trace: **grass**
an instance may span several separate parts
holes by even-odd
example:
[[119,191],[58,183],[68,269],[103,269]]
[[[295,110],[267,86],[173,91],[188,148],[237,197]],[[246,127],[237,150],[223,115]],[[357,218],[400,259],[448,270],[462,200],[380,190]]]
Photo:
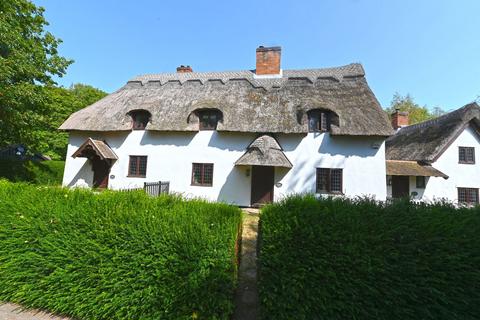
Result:
[[103,192],[99,194],[84,190],[69,190],[56,187],[44,187],[0,181],[0,301],[9,301],[83,319],[228,319],[233,310],[232,298],[236,282],[235,246],[241,218],[240,209],[231,206],[195,200],[187,201],[175,196],[148,197],[142,192]]
[[64,161],[55,161],[57,160],[37,162],[39,161],[25,161],[4,159],[0,159],[0,178],[3,178],[13,182],[27,182],[40,185],[61,185],[65,163]]
[[448,204],[418,205],[406,202],[398,202],[389,206],[383,206],[369,200],[352,201],[337,199],[318,200],[311,196],[297,196],[264,208],[261,213],[260,280],[259,287],[263,319],[461,319],[480,319],[480,208],[466,209],[456,209]]

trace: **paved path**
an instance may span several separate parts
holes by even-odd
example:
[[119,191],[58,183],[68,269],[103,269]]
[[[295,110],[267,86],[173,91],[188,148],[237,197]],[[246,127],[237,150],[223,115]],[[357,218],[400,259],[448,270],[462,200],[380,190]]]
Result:
[[35,310],[23,310],[20,306],[10,303],[2,304],[0,301],[0,320],[68,320],[68,318],[64,318],[51,315],[41,311]]
[[239,281],[235,298],[235,311],[233,316],[233,320],[253,320],[258,318],[259,312],[259,301],[257,285],[257,245],[258,223],[259,218],[258,213],[258,209],[244,209],[245,215],[243,223],[241,246],[241,254],[239,272],[238,277]]

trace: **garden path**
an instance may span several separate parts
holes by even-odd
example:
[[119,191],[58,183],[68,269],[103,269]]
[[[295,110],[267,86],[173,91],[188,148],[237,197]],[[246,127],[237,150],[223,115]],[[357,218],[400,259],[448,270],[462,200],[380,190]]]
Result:
[[259,312],[259,301],[257,283],[257,240],[258,232],[259,210],[247,208],[243,210],[245,214],[243,222],[241,246],[241,254],[239,271],[238,276],[239,281],[235,298],[235,311],[233,316],[233,320],[253,320],[258,318]]
[[69,320],[68,318],[64,318],[51,315],[39,310],[30,310],[22,309],[22,307],[18,305],[10,303],[0,304],[0,319],[3,320]]

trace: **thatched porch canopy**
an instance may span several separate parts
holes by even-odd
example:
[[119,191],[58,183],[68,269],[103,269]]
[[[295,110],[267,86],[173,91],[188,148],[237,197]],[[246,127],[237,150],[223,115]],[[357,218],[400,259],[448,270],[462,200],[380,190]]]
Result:
[[95,155],[99,157],[103,160],[117,160],[118,158],[112,149],[103,141],[99,140],[95,140],[89,137],[79,148],[72,156],[73,158],[80,157],[91,158]]
[[411,176],[442,177],[448,180],[448,176],[430,165],[424,165],[420,164],[416,161],[386,160],[386,174],[394,176]]
[[235,165],[246,165],[269,166],[279,167],[292,168],[292,164],[285,155],[282,150],[278,142],[272,136],[268,135],[262,135],[254,140],[247,149],[246,153],[241,156],[235,163]]

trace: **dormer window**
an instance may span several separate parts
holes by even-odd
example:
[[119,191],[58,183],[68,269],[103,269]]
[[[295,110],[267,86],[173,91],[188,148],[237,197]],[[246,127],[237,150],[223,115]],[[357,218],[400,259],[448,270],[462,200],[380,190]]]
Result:
[[217,110],[210,109],[208,110],[202,110],[198,112],[199,122],[199,130],[216,130],[219,119],[220,120],[221,116],[221,112]]
[[132,121],[132,129],[135,130],[145,130],[146,126],[150,120],[151,116],[150,112],[149,112],[145,110],[136,110],[129,112],[130,117],[131,115]]
[[308,112],[308,122],[309,132],[325,132],[329,130],[330,128],[330,114],[328,111],[320,110],[312,110]]

